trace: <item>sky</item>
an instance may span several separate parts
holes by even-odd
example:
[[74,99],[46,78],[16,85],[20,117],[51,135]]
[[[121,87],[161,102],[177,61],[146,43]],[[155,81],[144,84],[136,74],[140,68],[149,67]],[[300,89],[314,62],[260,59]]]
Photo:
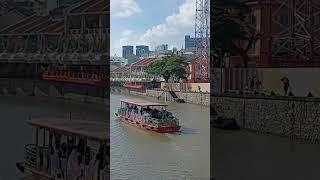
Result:
[[111,11],[110,15],[111,21],[110,23],[111,27],[111,46],[110,50],[111,56],[117,55],[118,56],[122,56],[122,46],[127,45],[148,45],[152,51],[156,45],[164,44],[168,44],[169,48],[176,47],[180,50],[184,45],[184,36],[189,35],[194,36],[195,10],[195,0],[111,0]]

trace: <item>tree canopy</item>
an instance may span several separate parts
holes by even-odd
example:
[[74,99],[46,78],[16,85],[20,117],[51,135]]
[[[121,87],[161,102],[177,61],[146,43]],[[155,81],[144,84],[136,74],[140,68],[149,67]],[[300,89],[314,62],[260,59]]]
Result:
[[249,8],[242,2],[228,1],[220,0],[216,0],[212,10],[211,26],[213,30],[212,49],[212,54],[216,59],[223,58],[225,53],[230,53],[230,55],[236,55],[242,57],[244,66],[247,67],[249,59],[248,52],[255,40],[255,29],[251,25],[247,15],[250,14]]
[[186,79],[189,73],[187,68],[184,62],[183,61],[183,57],[174,55],[172,56],[167,56],[162,58],[161,60],[154,62],[147,67],[146,71],[148,74],[155,75],[160,75],[164,78],[167,83],[169,79],[172,78],[176,80],[182,79]]

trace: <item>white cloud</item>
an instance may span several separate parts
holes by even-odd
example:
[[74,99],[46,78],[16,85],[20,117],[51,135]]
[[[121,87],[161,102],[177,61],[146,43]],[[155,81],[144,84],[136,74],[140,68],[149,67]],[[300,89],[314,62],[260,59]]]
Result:
[[184,35],[188,34],[193,33],[194,29],[195,15],[195,0],[185,0],[185,2],[179,7],[179,11],[167,17],[163,23],[151,27],[140,34],[129,30],[122,31],[122,35],[119,41],[119,47],[130,44],[133,45],[142,44],[149,45],[153,49],[157,45],[163,43],[168,43],[174,39],[180,38],[184,39]]
[[111,3],[111,16],[116,17],[128,17],[141,12],[142,11],[138,4],[135,0],[112,0]]
[[186,2],[179,7],[179,12],[178,14],[174,14],[166,18],[166,23],[169,25],[184,27],[187,27],[194,26],[195,20],[195,0],[186,0]]

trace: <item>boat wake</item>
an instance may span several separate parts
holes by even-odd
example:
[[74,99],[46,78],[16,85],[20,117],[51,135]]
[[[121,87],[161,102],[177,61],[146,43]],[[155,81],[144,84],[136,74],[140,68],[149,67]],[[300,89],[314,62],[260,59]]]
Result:
[[188,135],[199,134],[199,130],[198,132],[196,129],[185,127],[182,126],[180,131],[177,133],[180,135]]

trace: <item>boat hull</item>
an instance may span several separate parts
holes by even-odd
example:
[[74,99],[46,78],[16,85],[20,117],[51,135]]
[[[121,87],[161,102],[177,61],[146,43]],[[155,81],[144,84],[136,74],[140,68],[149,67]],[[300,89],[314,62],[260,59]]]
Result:
[[119,120],[127,124],[129,124],[136,127],[149,131],[153,131],[159,133],[170,133],[179,132],[180,128],[180,126],[165,126],[159,127],[147,124],[144,123],[138,120],[126,118],[126,117],[116,114],[116,115],[118,119]]

